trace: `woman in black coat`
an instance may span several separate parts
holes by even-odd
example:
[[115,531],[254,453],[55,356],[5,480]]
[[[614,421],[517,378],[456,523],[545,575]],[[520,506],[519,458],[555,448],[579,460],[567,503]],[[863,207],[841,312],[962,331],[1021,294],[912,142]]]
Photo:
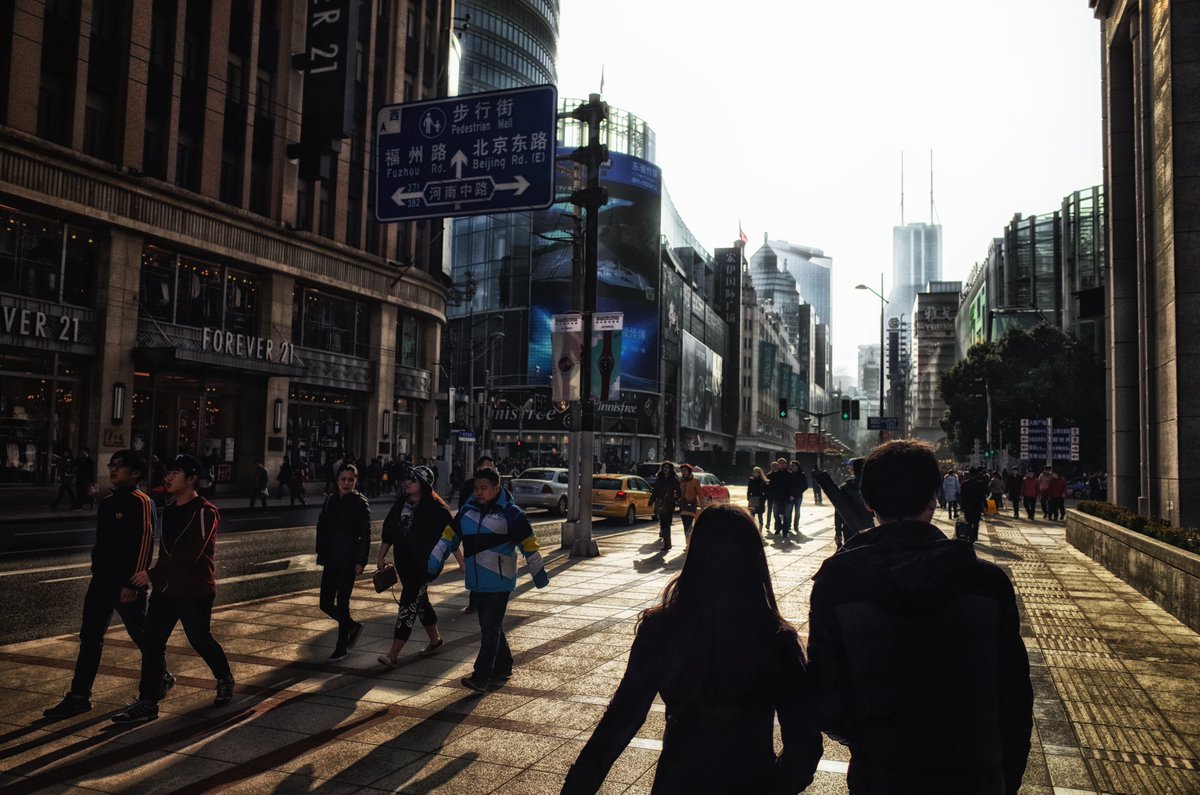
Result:
[[354,465],[344,465],[338,470],[336,491],[327,497],[318,519],[316,533],[317,564],[324,566],[320,589],[320,609],[339,624],[335,649],[329,658],[331,662],[342,661],[353,646],[362,630],[362,624],[351,619],[349,604],[355,579],[365,568],[371,542],[370,513],[369,504],[365,496],[356,490],[358,471]]
[[680,487],[673,462],[663,461],[653,486],[649,502],[650,507],[655,509],[660,523],[660,537],[663,551],[669,551],[672,545],[670,531],[675,511],[680,499]]
[[[597,792],[611,767],[641,726],[657,693],[666,704],[666,724],[653,793],[797,793],[811,782],[822,752],[803,654],[795,630],[778,613],[763,547],[753,518],[741,507],[725,505],[709,507],[698,516],[683,570],[667,587],[662,604],[642,613],[626,673],[603,717],[568,774],[562,793],[572,795]],[[784,750],[776,757],[773,742],[773,723],[778,715]]]
[[429,644],[419,653],[424,656],[435,654],[445,644],[437,628],[437,616],[428,598],[427,585],[430,580],[427,568],[430,552],[453,521],[445,501],[433,490],[434,474],[428,467],[418,466],[411,469],[408,479],[397,485],[405,499],[396,501],[383,523],[381,544],[376,567],[381,570],[385,567],[387,552],[392,549],[401,588],[393,643],[388,652],[379,656],[378,661],[389,668],[394,668],[418,617],[429,638]]
[[755,466],[752,471],[752,475],[747,484],[747,494],[749,511],[757,520],[761,531],[762,519],[765,509],[769,483],[761,467]]

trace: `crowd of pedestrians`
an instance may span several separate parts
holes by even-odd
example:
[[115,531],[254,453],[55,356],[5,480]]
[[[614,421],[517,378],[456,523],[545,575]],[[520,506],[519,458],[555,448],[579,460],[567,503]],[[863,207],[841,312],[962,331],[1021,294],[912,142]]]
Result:
[[[563,793],[596,793],[660,695],[666,708],[666,725],[654,791],[798,792],[811,783],[822,754],[822,732],[850,749],[848,780],[851,793],[1017,793],[1028,760],[1034,700],[1013,587],[1001,569],[976,557],[974,546],[949,540],[930,522],[941,503],[967,526],[965,540],[975,540],[981,516],[1019,493],[1027,509],[1040,496],[1044,517],[1063,511],[1054,471],[1025,474],[941,471],[931,446],[907,440],[885,443],[852,464],[851,477],[828,494],[839,511],[873,513],[875,523],[864,528],[853,515],[837,532],[837,548],[813,578],[807,646],[779,610],[763,545],[763,516],[784,539],[797,531],[804,491],[821,488],[795,461],[776,460],[769,474],[756,466],[747,488],[750,510],[730,505],[705,506],[692,467],[663,463],[653,489],[664,549],[670,549],[671,516],[682,508],[688,553],[659,603],[641,613],[624,678],[566,778]],[[178,622],[215,679],[215,704],[231,702],[236,684],[225,652],[211,633],[219,510],[197,490],[205,464],[186,454],[167,464],[161,505],[136,488],[148,469],[140,453],[123,449],[107,465],[112,489],[100,502],[90,585],[84,601],[80,648],[70,692],[45,714],[54,719],[87,711],[108,624],[117,612],[142,656],[137,700],[111,720],[136,724],[158,717],[158,703],[174,685],[164,651]],[[515,587],[519,551],[536,588],[550,582],[532,527],[486,456],[478,461],[455,514],[437,492],[434,470],[418,464],[393,483],[398,497],[384,522],[376,572],[394,567],[400,588],[392,646],[378,661],[394,669],[418,619],[429,639],[418,655],[435,655],[444,644],[427,590],[450,556],[459,554],[481,631],[473,672],[460,683],[476,693],[492,692],[510,680],[514,661],[502,622]],[[317,561],[323,567],[319,606],[337,625],[331,662],[346,658],[363,629],[350,612],[354,581],[366,570],[371,539],[370,508],[356,464],[343,461],[315,528]],[[777,751],[772,735],[777,722],[783,746]]]
[[[977,558],[973,546],[952,541],[931,523],[945,482],[931,446],[908,440],[883,444],[857,465],[852,482],[878,524],[849,534],[816,574],[810,602],[807,656],[796,631],[779,612],[757,520],[766,500],[791,506],[793,492],[778,485],[792,468],[780,461],[771,475],[756,469],[749,484],[750,512],[734,506],[712,506],[698,515],[682,571],[667,585],[660,603],[641,613],[625,673],[603,716],[568,773],[562,792],[571,795],[595,793],[643,723],[657,695],[663,700],[667,727],[655,774],[654,792],[799,792],[810,784],[822,755],[822,732],[849,748],[848,784],[851,793],[1018,793],[1031,748],[1033,692],[1013,587],[1000,568]],[[990,480],[973,478],[986,500]],[[847,507],[841,487],[834,506]],[[775,510],[777,528],[787,509]],[[772,738],[778,723],[781,747]]]
[[[1065,521],[1069,486],[1067,478],[1048,464],[1042,470],[1007,468],[991,472],[976,466],[962,471],[947,469],[942,475],[938,498],[939,505],[945,509],[950,520],[957,520],[958,536],[977,541],[979,521],[984,514],[999,514],[1011,508],[1013,518],[1020,518],[1022,507],[1028,520],[1034,520],[1039,516],[1048,521]],[[1098,472],[1084,478],[1088,499],[1099,500],[1104,498],[1106,487],[1103,473]]]
[[[211,632],[211,614],[216,595],[216,550],[221,512],[198,490],[208,473],[201,459],[182,453],[164,467],[162,484],[143,492],[137,486],[151,475],[146,461],[138,450],[120,450],[108,461],[109,491],[100,499],[89,586],[83,602],[79,651],[70,688],[59,703],[44,711],[45,718],[59,719],[90,711],[92,686],[99,670],[105,634],[115,612],[142,655],[137,699],[111,718],[115,724],[135,724],[158,718],[158,703],[176,683],[166,666],[166,646],[177,624],[182,624],[188,642],[207,665],[215,681],[215,705],[229,704],[235,696],[235,679],[225,652]],[[420,655],[434,654],[444,645],[427,589],[451,555],[464,567],[471,602],[466,612],[477,612],[482,638],[474,672],[461,683],[477,693],[489,692],[503,685],[512,674],[513,658],[502,627],[506,608],[515,587],[518,549],[537,588],[549,583],[535,534],[522,510],[500,484],[499,473],[485,455],[469,483],[471,488],[454,516],[435,490],[436,474],[426,465],[410,466],[396,486],[397,500],[384,522],[376,571],[395,566],[401,588],[393,644],[378,662],[393,669],[418,619],[430,638]],[[316,560],[322,568],[318,606],[337,624],[329,663],[345,660],[364,628],[350,613],[355,582],[366,568],[372,540],[370,502],[359,488],[360,468],[344,461],[337,468],[334,490],[325,497],[315,531]],[[262,474],[256,474],[255,488],[264,488]]]

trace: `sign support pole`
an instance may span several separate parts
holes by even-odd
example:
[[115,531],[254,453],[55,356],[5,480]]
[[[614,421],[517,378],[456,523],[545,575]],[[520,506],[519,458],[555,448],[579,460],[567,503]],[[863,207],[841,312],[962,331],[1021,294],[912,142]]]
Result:
[[607,160],[607,149],[600,144],[600,123],[608,118],[608,107],[598,94],[591,94],[588,101],[575,109],[571,116],[587,125],[587,145],[576,151],[576,159],[587,167],[587,187],[571,200],[585,208],[584,257],[582,279],[582,308],[584,322],[583,337],[585,354],[581,372],[581,388],[580,501],[581,505],[577,537],[572,548],[571,557],[594,557],[600,553],[592,536],[591,510],[582,511],[582,503],[590,504],[593,485],[595,436],[595,405],[592,398],[591,357],[590,353],[593,328],[593,316],[596,310],[598,263],[598,208],[607,203],[607,197],[600,185],[600,165]]

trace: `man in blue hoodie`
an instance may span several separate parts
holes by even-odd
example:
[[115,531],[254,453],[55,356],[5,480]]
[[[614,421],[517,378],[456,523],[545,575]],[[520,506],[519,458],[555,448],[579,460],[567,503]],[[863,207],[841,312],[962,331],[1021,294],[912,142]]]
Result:
[[498,472],[494,469],[480,468],[475,471],[473,496],[460,508],[451,527],[447,528],[431,552],[428,565],[430,574],[437,575],[446,559],[462,543],[466,566],[466,585],[475,599],[481,631],[481,643],[472,675],[460,681],[465,687],[480,693],[496,689],[511,677],[513,660],[503,629],[503,621],[510,596],[516,587],[517,549],[523,554],[535,586],[542,589],[549,582],[536,537],[524,513],[501,488]]

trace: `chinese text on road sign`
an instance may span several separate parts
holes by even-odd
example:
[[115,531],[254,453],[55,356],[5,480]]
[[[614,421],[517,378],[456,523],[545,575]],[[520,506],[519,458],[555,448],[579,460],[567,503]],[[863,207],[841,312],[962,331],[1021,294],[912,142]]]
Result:
[[376,119],[376,217],[381,222],[547,208],[554,198],[557,92],[553,85],[545,85],[507,91],[476,94],[383,107]]

